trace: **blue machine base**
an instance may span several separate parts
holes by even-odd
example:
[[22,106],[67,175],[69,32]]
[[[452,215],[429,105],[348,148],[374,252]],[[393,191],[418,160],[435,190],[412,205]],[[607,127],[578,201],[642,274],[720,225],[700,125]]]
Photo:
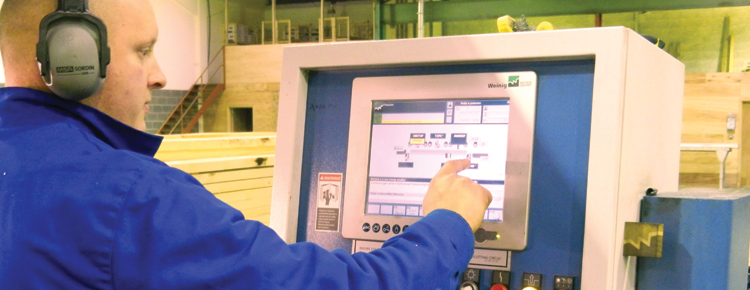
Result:
[[642,222],[664,224],[664,229],[662,258],[638,258],[637,281],[637,290],[658,290],[669,289],[692,290],[717,289],[746,290],[748,285],[747,275],[748,271],[748,251],[750,243],[750,193],[727,193],[709,189],[704,191],[694,190],[672,194],[645,197],[642,202]]

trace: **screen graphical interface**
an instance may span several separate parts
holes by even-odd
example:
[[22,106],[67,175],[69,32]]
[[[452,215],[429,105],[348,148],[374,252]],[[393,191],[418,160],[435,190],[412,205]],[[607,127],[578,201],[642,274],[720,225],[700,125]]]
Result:
[[509,113],[510,103],[508,99],[481,100],[455,100],[403,101],[373,101],[372,121],[367,189],[366,214],[375,215],[408,216],[423,216],[421,204],[432,178],[446,161],[467,158],[471,160],[470,167],[458,174],[467,177],[488,189],[494,198],[484,216],[485,221],[503,222],[503,208]]

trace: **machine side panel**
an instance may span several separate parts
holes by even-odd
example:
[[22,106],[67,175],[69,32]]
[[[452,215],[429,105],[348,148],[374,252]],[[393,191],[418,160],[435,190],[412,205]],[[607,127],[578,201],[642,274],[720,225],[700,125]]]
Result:
[[615,262],[615,284],[618,288],[626,285],[625,289],[635,289],[635,258],[627,264],[627,257],[622,256],[625,222],[639,222],[639,203],[648,188],[654,188],[662,192],[675,192],[678,185],[683,94],[684,88],[684,65],[637,34],[628,33],[627,67],[623,111],[622,146],[620,160],[620,176],[617,194],[617,212],[615,253],[618,258]]

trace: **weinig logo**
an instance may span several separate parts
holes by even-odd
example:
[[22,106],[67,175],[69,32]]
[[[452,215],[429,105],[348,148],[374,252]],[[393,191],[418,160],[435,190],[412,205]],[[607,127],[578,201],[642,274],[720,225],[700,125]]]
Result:
[[518,76],[509,76],[508,81],[508,87],[519,87],[520,85],[520,77]]

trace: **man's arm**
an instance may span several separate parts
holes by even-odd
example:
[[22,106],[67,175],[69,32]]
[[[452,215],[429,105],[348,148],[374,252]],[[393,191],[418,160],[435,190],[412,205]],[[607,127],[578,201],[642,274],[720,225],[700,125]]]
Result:
[[[448,289],[456,285],[459,273],[468,263],[473,251],[473,239],[471,228],[464,218],[453,210],[431,209],[429,214],[400,235],[386,242],[384,248],[368,254],[363,253],[352,255],[342,249],[330,252],[312,243],[285,244],[274,231],[258,222],[244,220],[240,212],[220,201],[189,176],[174,169],[167,168],[152,172],[144,172],[127,197],[113,247],[112,264],[112,278],[115,289],[380,289]],[[449,176],[435,182],[435,186],[451,185],[459,196],[466,194],[460,188],[462,178]]]

